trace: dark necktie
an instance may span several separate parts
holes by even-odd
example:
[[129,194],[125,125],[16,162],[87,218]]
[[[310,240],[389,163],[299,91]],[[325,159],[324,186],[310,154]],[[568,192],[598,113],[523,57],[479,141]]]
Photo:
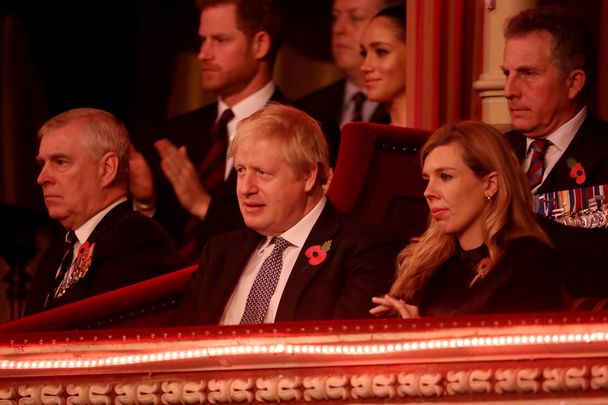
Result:
[[214,125],[210,134],[211,142],[211,146],[207,154],[200,165],[199,173],[204,188],[207,192],[211,192],[216,187],[224,181],[226,166],[225,168],[228,143],[227,123],[235,117],[231,109],[227,109],[222,114],[219,119]]
[[[204,190],[210,193],[224,181],[225,173],[226,155],[228,143],[228,137],[227,124],[234,116],[232,109],[227,109],[222,114],[219,119],[214,125],[210,134],[211,142],[211,146],[199,169],[200,177]],[[198,257],[197,245],[199,219],[191,214],[184,225],[183,238],[183,242],[180,247],[179,251],[180,255],[187,264],[194,263]]]
[[264,261],[255,279],[248,296],[244,312],[240,322],[242,324],[250,324],[263,323],[272,296],[275,290],[282,270],[283,260],[283,253],[286,248],[292,244],[280,237],[274,237],[270,243],[274,243],[274,247],[271,253]]
[[530,188],[533,189],[539,185],[542,181],[545,168],[545,155],[547,150],[551,143],[551,142],[545,139],[537,139],[532,142],[530,146],[532,150],[532,155],[530,165],[527,174],[530,184]]
[[362,92],[357,92],[357,93],[353,95],[352,100],[353,98],[354,106],[353,113],[351,121],[356,122],[363,121],[363,105],[367,98],[365,94]]
[[73,261],[73,253],[75,244],[78,240],[76,236],[74,231],[69,231],[65,238],[65,245],[63,257],[61,263],[60,268],[53,283],[45,301],[45,308],[49,305],[55,300],[58,290],[62,283]]

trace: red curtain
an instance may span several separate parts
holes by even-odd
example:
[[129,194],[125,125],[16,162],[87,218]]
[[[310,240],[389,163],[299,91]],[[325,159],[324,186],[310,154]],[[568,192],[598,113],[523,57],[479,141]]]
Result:
[[408,126],[427,129],[433,129],[448,121],[455,121],[470,118],[480,118],[481,114],[479,98],[472,88],[472,83],[477,80],[481,72],[483,60],[483,2],[478,0],[408,0],[407,32],[408,58],[407,84],[408,88]]

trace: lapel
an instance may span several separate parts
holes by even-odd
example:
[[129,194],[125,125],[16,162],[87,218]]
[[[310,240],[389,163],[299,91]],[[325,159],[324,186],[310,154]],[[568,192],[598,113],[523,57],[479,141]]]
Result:
[[346,84],[346,80],[343,79],[335,83],[331,88],[331,93],[327,94],[327,99],[323,106],[323,109],[328,109],[328,117],[331,117],[331,121],[335,123],[339,128],[341,123],[342,115],[342,111]]
[[[203,304],[202,312],[208,313],[204,318],[204,322],[209,324],[218,323],[229,300],[245,268],[252,253],[264,237],[251,229],[247,228],[242,232],[237,234],[238,242],[238,246],[234,244],[224,247],[225,251],[225,259],[221,262],[215,262],[211,261],[201,264],[201,268],[203,272],[211,271],[213,279],[203,284],[209,288],[200,295],[208,298],[204,301],[208,304]],[[214,307],[210,304],[215,302],[218,306]],[[209,252],[210,256],[214,256],[214,252]],[[233,243],[235,239],[230,239]],[[208,270],[204,266],[209,266]]]
[[[103,258],[107,253],[107,248],[105,252],[102,246],[98,242],[95,246],[90,266],[86,274],[73,285],[67,289],[63,296],[56,300],[54,304],[56,306],[79,299],[80,295],[89,288],[91,288],[93,280],[95,280],[95,274],[99,269],[100,263],[103,262]],[[97,225],[87,240],[91,245],[100,241],[109,230],[119,221],[121,217],[132,211],[127,201],[118,205],[108,212]]]
[[87,240],[91,244],[96,242],[102,238],[112,227],[118,220],[122,216],[132,211],[129,205],[129,200],[119,204],[108,212],[102,219],[95,228]]
[[291,102],[279,89],[277,85],[269,101],[271,101],[278,102],[284,104],[289,105],[292,103]]
[[[336,250],[339,246],[339,241],[334,238],[340,226],[340,214],[328,200],[324,209],[305,242],[292,270],[281,298],[275,319],[275,322],[293,320],[295,311],[300,297],[303,291],[315,276],[318,273],[329,265]],[[312,246],[321,245],[328,240],[332,240],[332,244],[326,258],[321,264],[314,266],[310,265],[305,255],[306,250]]]
[[[569,145],[537,191],[539,193],[583,187],[592,184],[593,175],[605,152],[603,150],[598,153],[598,148],[591,144],[590,139],[593,135],[593,120],[589,115],[583,123]],[[587,179],[585,183],[581,184],[577,184],[574,178],[570,177],[570,168],[568,165],[568,159],[573,159],[582,164],[585,170]]]

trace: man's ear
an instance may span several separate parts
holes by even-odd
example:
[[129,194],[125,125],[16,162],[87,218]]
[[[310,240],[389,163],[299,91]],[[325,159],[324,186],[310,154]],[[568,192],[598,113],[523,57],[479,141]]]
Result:
[[267,56],[271,46],[271,40],[270,36],[267,32],[263,31],[258,31],[253,37],[252,42],[252,46],[253,52],[257,60],[261,60]]
[[99,173],[101,180],[101,184],[103,187],[107,187],[113,183],[116,178],[118,173],[119,163],[119,158],[115,152],[107,152],[100,158],[99,163]]
[[497,173],[495,172],[490,172],[486,177],[486,181],[485,194],[486,198],[490,199],[494,197],[494,196],[498,190],[499,186],[499,182]]
[[305,180],[305,191],[308,192],[312,191],[316,186],[317,180],[317,178],[319,174],[319,169],[318,165],[315,165],[315,166],[309,169],[308,169],[304,172]]
[[583,69],[574,69],[569,73],[567,77],[568,97],[571,100],[575,99],[579,95],[583,88],[586,81],[586,75]]

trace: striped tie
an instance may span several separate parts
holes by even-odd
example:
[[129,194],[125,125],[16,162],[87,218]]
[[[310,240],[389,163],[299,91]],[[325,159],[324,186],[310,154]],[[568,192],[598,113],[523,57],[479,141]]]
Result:
[[530,165],[527,174],[530,184],[530,188],[533,189],[539,185],[542,181],[545,167],[545,154],[551,142],[545,139],[536,139],[531,143],[530,147],[532,150],[532,155]]
[[[209,193],[224,182],[226,167],[226,155],[228,143],[227,123],[235,116],[231,109],[226,109],[222,114],[211,130],[210,135],[212,144],[207,154],[201,164],[199,170],[200,179],[204,189]],[[195,263],[198,258],[199,254],[197,250],[197,245],[200,221],[196,216],[190,215],[184,225],[183,240],[179,250],[180,255],[186,264]]]
[[242,317],[240,323],[245,324],[263,323],[271,299],[275,291],[282,270],[283,262],[283,253],[287,247],[291,245],[288,241],[279,237],[274,237],[270,243],[274,243],[274,247],[271,253],[264,261],[255,279],[248,296],[245,309]]
[[210,134],[212,143],[207,155],[200,165],[200,177],[204,187],[207,192],[211,192],[216,187],[224,181],[225,173],[226,154],[228,145],[228,139],[227,124],[234,116],[232,109],[227,109],[222,114],[218,121],[214,125]]

